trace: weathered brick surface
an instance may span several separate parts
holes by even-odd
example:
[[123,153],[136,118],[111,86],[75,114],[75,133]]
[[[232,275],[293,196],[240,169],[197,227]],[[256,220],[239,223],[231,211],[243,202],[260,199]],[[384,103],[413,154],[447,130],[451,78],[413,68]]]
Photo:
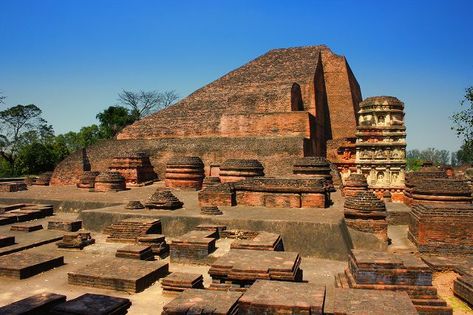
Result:
[[[93,169],[103,171],[120,150],[124,151],[128,140],[132,148],[150,153],[152,163],[160,176],[164,175],[164,164],[170,157],[184,153],[199,156],[204,160],[206,167],[233,158],[256,158],[264,164],[268,175],[290,175],[293,158],[317,154],[325,156],[326,140],[354,136],[356,124],[356,112],[361,96],[360,88],[344,57],[333,54],[325,45],[273,50],[198,90],[176,104],[143,119],[124,129],[118,136],[118,141],[103,142],[87,149],[87,157]],[[76,183],[83,166],[83,152],[77,152],[56,167],[52,184]]]
[[327,203],[328,201],[325,195],[321,194],[302,193],[304,194],[301,194],[301,207],[304,208],[325,208],[327,207]]
[[203,277],[201,274],[197,274],[180,272],[174,272],[161,280],[161,286],[165,292],[181,292],[187,289],[204,289],[203,282]]
[[280,235],[278,234],[266,232],[258,232],[258,234],[252,238],[238,239],[232,242],[230,248],[233,249],[243,249],[262,250],[279,251],[283,251],[284,247],[282,239]]
[[183,157],[176,157],[172,159],[167,162],[166,167],[165,183],[166,187],[181,189],[199,190],[202,188],[202,184],[204,177],[204,164],[199,157],[191,157],[185,156]]
[[216,239],[214,236],[217,232],[209,231],[202,230],[200,231],[192,231],[185,234],[172,240],[170,247],[170,257],[172,262],[193,262],[201,260],[205,260],[211,252],[215,251],[215,245]]
[[470,305],[473,305],[473,276],[471,275],[463,275],[458,278],[454,281],[453,290],[454,294],[459,297]]
[[119,249],[118,249],[115,255],[116,257],[121,258],[126,258],[142,260],[153,260],[154,258],[154,254],[152,250],[151,246],[145,245],[128,245],[124,247]]
[[165,315],[175,315],[198,314],[230,315],[234,315],[238,314],[238,300],[241,296],[241,293],[235,292],[225,292],[212,290],[196,289],[188,289],[181,293],[173,300],[164,306],[162,314]]
[[94,190],[98,192],[117,191],[126,190],[126,184],[125,179],[119,172],[113,171],[108,170],[99,174],[95,179]]
[[299,254],[294,252],[272,251],[250,250],[242,250],[232,249],[232,250],[212,263],[210,268],[209,273],[215,283],[231,283],[241,288],[245,288],[252,284],[258,279],[289,281],[302,281],[302,271],[300,267],[301,258]]
[[461,205],[451,204],[440,207],[427,205],[414,205],[410,214],[409,229],[408,236],[416,245],[421,252],[448,253],[473,253],[473,235],[471,231],[473,224],[473,205]]
[[77,249],[82,250],[84,247],[95,243],[95,239],[92,238],[90,232],[82,231],[78,232],[69,232],[65,234],[64,235],[62,240],[56,243],[58,247],[58,248],[69,249]]
[[131,218],[122,220],[111,225],[104,230],[104,234],[109,234],[106,241],[115,242],[136,242],[140,236],[141,237],[151,234],[161,233],[161,223],[159,219],[147,219]]
[[360,289],[400,291],[405,291],[411,299],[417,310],[421,314],[452,314],[452,309],[446,303],[438,297],[436,288],[432,286],[432,270],[421,259],[409,253],[401,254],[394,254],[386,252],[380,252],[364,250],[352,250],[349,256],[348,267],[343,276],[344,280],[340,280],[336,282],[337,285],[343,287],[347,286],[351,288]]
[[70,232],[74,232],[80,230],[82,227],[82,220],[62,220],[54,219],[56,220],[52,220],[48,221],[48,229],[51,230],[60,230]]
[[144,152],[133,152],[135,153],[130,153],[123,156],[114,157],[110,166],[109,165],[109,170],[112,171],[119,172],[125,179],[126,184],[132,186],[152,182],[158,179],[157,174],[155,173],[148,154]]
[[183,204],[170,190],[158,190],[154,193],[153,193],[145,203],[145,207],[149,209],[154,209],[173,210],[177,209],[182,208]]
[[214,186],[207,187],[206,189],[199,192],[198,197],[200,207],[211,206],[232,206],[236,205],[236,197],[234,189],[232,185],[227,183],[228,184],[221,184]]
[[0,257],[0,276],[5,277],[21,279],[27,278],[60,266],[64,264],[64,257],[56,255],[47,255],[24,251],[6,255]]
[[20,191],[27,190],[27,185],[23,182],[4,182],[0,183],[0,192],[15,192]]
[[308,314],[312,315],[323,314],[323,308],[325,297],[325,288],[324,286],[307,283],[296,283],[276,281],[257,280],[243,295],[238,302],[239,306],[239,314],[245,315],[268,314]]
[[378,315],[395,314],[412,315],[419,314],[409,297],[405,292],[395,292],[372,290],[337,288],[333,293],[333,299],[329,301],[326,300],[324,308],[324,314],[331,315],[359,315],[363,314]]
[[110,296],[106,295],[87,293],[76,298],[55,306],[51,309],[50,314],[53,315],[86,315],[90,314],[99,315],[126,315],[132,303],[129,299]]
[[147,261],[119,258],[108,258],[90,264],[79,269],[68,273],[68,284],[101,288],[134,293],[143,291],[160,278],[165,277],[168,273],[168,263],[161,261]]
[[50,310],[56,305],[64,303],[66,300],[66,296],[53,293],[46,292],[40,293],[12,303],[2,307],[0,307],[0,314],[50,314]]

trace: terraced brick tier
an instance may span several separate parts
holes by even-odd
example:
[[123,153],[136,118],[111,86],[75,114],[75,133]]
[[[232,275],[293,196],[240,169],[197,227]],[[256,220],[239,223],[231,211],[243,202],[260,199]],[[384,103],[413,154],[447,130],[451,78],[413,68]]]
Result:
[[[33,219],[35,217],[31,215],[32,214],[19,212],[18,210],[14,210],[16,211],[11,211],[0,215],[0,220],[5,219],[2,221],[6,223],[3,224],[8,224],[18,222],[25,222]],[[8,223],[5,222],[10,222]]]
[[23,182],[4,182],[0,183],[0,192],[15,192],[20,191],[27,190],[27,185]]
[[183,156],[181,157],[175,157],[168,161],[166,165],[165,182],[166,187],[181,189],[196,190],[200,190],[202,187],[202,183],[205,176],[204,169],[204,164],[202,160],[198,157]]
[[149,234],[161,233],[161,223],[159,219],[149,219],[132,218],[128,219],[124,219],[109,226],[105,229],[104,233],[109,235],[107,239],[108,242],[136,242],[137,238]]
[[109,258],[92,263],[72,272],[68,272],[68,284],[77,285],[124,291],[132,293],[140,292],[151,286],[154,282],[168,274],[168,263],[161,261],[145,261],[122,258]]
[[171,191],[167,190],[158,190],[152,194],[145,204],[144,204],[147,209],[152,209],[173,210],[182,208],[183,204]]
[[473,275],[464,275],[459,277],[454,281],[453,290],[454,294],[460,298],[465,301],[471,306],[473,306]]
[[243,315],[266,314],[311,314],[309,315],[324,314],[323,309],[325,297],[325,286],[306,283],[300,283],[277,281],[257,280],[243,295],[238,302],[239,306],[239,314]]
[[27,278],[60,266],[64,264],[64,257],[56,255],[48,255],[35,253],[26,251],[0,256],[0,276],[21,279]]
[[470,232],[473,225],[473,205],[450,205],[448,206],[414,205],[410,213],[408,238],[418,247],[420,252],[424,252],[450,254],[473,254],[473,233]]
[[15,238],[14,236],[0,235],[0,247],[4,247],[9,246],[15,244]]
[[231,229],[226,229],[220,233],[221,237],[224,238],[236,239],[249,240],[255,238],[259,233],[259,232],[247,230]]
[[194,230],[201,231],[206,231],[215,232],[214,236],[213,234],[212,236],[216,238],[220,238],[223,231],[225,231],[227,227],[225,226],[227,225],[208,223],[203,223],[205,224],[200,224],[194,228],[196,229]]
[[236,206],[236,196],[233,184],[229,183],[225,183],[207,187],[206,189],[202,190],[198,193],[199,207],[211,206]]
[[56,220],[58,219],[54,220],[48,221],[48,229],[51,230],[59,230],[69,232],[74,232],[80,230],[82,227],[82,220]]
[[200,314],[231,315],[238,314],[238,300],[242,294],[238,292],[230,292],[199,289],[188,289],[179,294],[180,295],[163,307],[163,315],[171,315]]
[[361,315],[365,314],[376,315],[397,314],[410,315],[419,314],[409,297],[405,292],[384,291],[355,289],[336,288],[332,295],[334,299],[327,300],[324,309],[324,314],[335,315]]
[[264,168],[262,164],[258,160],[250,159],[230,159],[223,162],[220,166],[219,176],[222,183],[231,182],[235,182],[243,180],[246,178],[248,178],[260,176],[264,176]]
[[205,215],[223,215],[223,212],[216,206],[203,206],[205,207],[201,207],[201,211],[200,214]]
[[142,245],[151,246],[152,251],[154,255],[158,255],[161,256],[165,254],[169,251],[169,246],[166,242],[165,237],[165,235],[161,234],[145,234],[147,235],[139,236],[137,239],[137,243]]
[[34,232],[35,231],[42,230],[43,228],[42,224],[32,223],[19,223],[12,225],[10,228],[11,231]]
[[122,315],[126,314],[132,303],[129,299],[103,295],[88,293],[53,307],[50,314],[73,315],[87,315],[91,314],[98,315]]
[[209,254],[215,250],[215,246],[216,238],[215,239],[216,232],[210,231],[192,231],[172,240],[170,247],[170,253],[171,261],[176,262],[182,262],[191,261],[202,260],[207,258]]
[[345,274],[340,276],[336,284],[344,288],[344,282],[347,287],[358,289],[385,290],[394,291],[405,291],[411,299],[417,310],[421,314],[452,314],[452,309],[447,306],[446,302],[438,298],[436,288],[432,286],[432,270],[418,257],[408,253],[397,254],[364,250],[352,250],[349,256],[348,269],[345,270]]
[[161,280],[161,286],[164,291],[179,292],[192,288],[196,289],[203,288],[203,276],[200,274],[189,273],[179,272],[174,272]]
[[154,258],[154,254],[152,250],[151,246],[141,245],[129,245],[122,248],[118,249],[115,255],[116,257],[121,258],[125,258],[143,260],[153,260]]
[[241,288],[253,284],[257,279],[291,281],[302,281],[302,271],[300,268],[301,258],[299,254],[294,252],[261,251],[249,250],[240,250],[232,249],[226,254],[215,261],[211,266],[209,270],[209,274],[215,283],[233,283],[240,284]]
[[8,212],[9,211],[22,208],[26,206],[27,205],[23,203],[19,203],[17,204],[0,204],[0,213]]
[[43,292],[45,293],[36,294],[27,298],[17,301],[2,307],[0,307],[0,314],[25,314],[23,315],[32,314],[50,314],[50,310],[56,305],[64,303],[66,300],[66,296],[47,292]]
[[84,247],[95,243],[95,239],[92,238],[90,232],[82,231],[78,231],[80,232],[68,232],[64,235],[62,240],[56,243],[57,247],[63,249],[77,249],[82,250]]
[[235,240],[231,245],[231,249],[239,249],[260,250],[281,251],[285,250],[281,236],[278,234],[266,232],[263,231],[258,233],[255,237],[251,239]]

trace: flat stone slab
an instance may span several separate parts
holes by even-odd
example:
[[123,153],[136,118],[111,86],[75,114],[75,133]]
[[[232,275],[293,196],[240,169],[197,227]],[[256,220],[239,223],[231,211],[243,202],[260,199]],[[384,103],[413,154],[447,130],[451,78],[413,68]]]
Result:
[[163,315],[188,314],[204,314],[225,315],[229,314],[233,315],[238,313],[238,300],[241,296],[241,293],[237,292],[223,291],[219,291],[199,289],[190,289],[184,291],[177,297],[163,307]]
[[80,230],[82,227],[82,220],[50,220],[52,221],[48,221],[48,229],[51,230],[59,230],[69,232],[74,232]]
[[66,296],[53,293],[46,292],[31,296],[27,298],[17,301],[2,307],[0,307],[0,314],[49,314],[50,309],[57,305],[66,302]]
[[473,276],[471,275],[464,275],[460,277],[459,277],[454,281],[453,290],[454,294],[459,297],[470,305],[473,305]]
[[58,231],[40,230],[33,233],[27,233],[15,231],[10,232],[15,238],[15,244],[8,246],[0,247],[0,256],[7,255],[16,252],[35,247],[49,243],[61,240],[64,234]]
[[103,295],[88,293],[51,308],[50,314],[73,315],[87,315],[91,314],[98,315],[117,315],[126,314],[132,303],[129,299]]
[[118,249],[115,255],[116,257],[123,258],[135,259],[144,260],[153,260],[154,258],[154,254],[152,250],[151,246],[145,245],[129,245],[122,248]]
[[284,250],[282,239],[280,235],[278,234],[266,232],[261,232],[252,239],[242,240],[235,240],[231,245],[231,249],[241,249],[262,250],[267,250],[280,251]]
[[216,232],[212,231],[204,230],[202,231],[191,231],[172,240],[170,246],[170,253],[171,261],[176,262],[185,262],[190,261],[203,260],[207,258],[209,254],[215,250]]
[[333,293],[333,301],[326,301],[326,305],[324,309],[325,314],[350,315],[362,315],[366,314],[375,315],[398,314],[409,315],[414,315],[418,313],[412,302],[406,292],[400,292],[373,290],[351,289],[346,289],[336,288]]
[[189,273],[179,272],[175,272],[162,279],[161,284],[163,290],[168,291],[183,291],[190,288],[203,288],[203,276],[200,274]]
[[9,230],[14,231],[31,232],[36,231],[44,229],[43,228],[42,224],[34,223],[18,223],[11,226]]
[[209,270],[209,274],[214,280],[227,281],[253,282],[258,279],[296,281],[302,281],[302,271],[299,267],[301,262],[300,254],[293,252],[262,251],[246,250],[232,250],[215,261],[211,266]]
[[257,280],[243,295],[239,301],[239,314],[245,315],[256,314],[309,314],[314,315],[319,314],[323,314],[323,308],[325,297],[325,286],[306,283],[300,283],[280,281]]
[[60,266],[64,264],[64,257],[56,255],[48,255],[23,251],[0,257],[0,276],[21,279],[27,278]]
[[15,244],[15,238],[14,236],[0,235],[0,247],[4,247],[9,246]]
[[86,286],[130,292],[134,293],[143,291],[159,279],[167,275],[169,266],[165,261],[145,261],[122,258],[108,258],[103,260],[92,263],[72,272],[68,272],[68,280],[69,284]]

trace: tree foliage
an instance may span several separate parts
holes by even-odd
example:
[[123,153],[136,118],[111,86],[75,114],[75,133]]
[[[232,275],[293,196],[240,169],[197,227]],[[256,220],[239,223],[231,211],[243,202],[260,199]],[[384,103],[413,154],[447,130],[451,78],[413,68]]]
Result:
[[162,92],[153,90],[154,91],[142,91],[144,90],[136,91],[122,90],[118,95],[118,99],[119,105],[129,107],[131,115],[137,120],[142,118],[147,115],[151,114],[151,113],[165,108],[177,101],[179,97],[175,91],[166,91]]
[[110,106],[105,110],[97,115],[96,117],[100,122],[101,131],[104,138],[112,138],[116,136],[124,127],[132,123],[136,120],[136,116],[132,115],[127,108],[120,106]]
[[454,114],[451,118],[453,122],[452,128],[456,133],[458,137],[462,139],[463,143],[459,151],[457,152],[456,157],[459,163],[466,163],[470,164],[473,163],[473,86],[469,86],[465,91],[464,97],[460,102],[462,109]]
[[441,150],[433,148],[427,148],[429,149],[421,150],[415,149],[407,151],[407,157],[406,155],[407,162],[407,166],[408,170],[418,170],[422,165],[425,161],[430,161],[436,165],[449,165],[451,162],[451,153],[447,150]]
[[47,125],[46,121],[41,116],[42,110],[33,104],[28,105],[17,105],[6,109],[0,112],[0,155],[9,165],[13,174],[16,174],[15,164],[20,148],[26,144],[41,138],[46,135],[50,135],[52,131],[52,127]]

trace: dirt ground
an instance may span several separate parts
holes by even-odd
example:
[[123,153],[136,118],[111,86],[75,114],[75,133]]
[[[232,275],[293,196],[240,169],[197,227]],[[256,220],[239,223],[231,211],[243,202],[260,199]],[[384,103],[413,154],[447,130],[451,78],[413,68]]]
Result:
[[433,285],[438,289],[438,295],[448,303],[453,309],[453,315],[469,315],[473,314],[473,309],[464,302],[455,296],[453,292],[453,282],[459,275],[454,272],[436,272],[433,276]]

